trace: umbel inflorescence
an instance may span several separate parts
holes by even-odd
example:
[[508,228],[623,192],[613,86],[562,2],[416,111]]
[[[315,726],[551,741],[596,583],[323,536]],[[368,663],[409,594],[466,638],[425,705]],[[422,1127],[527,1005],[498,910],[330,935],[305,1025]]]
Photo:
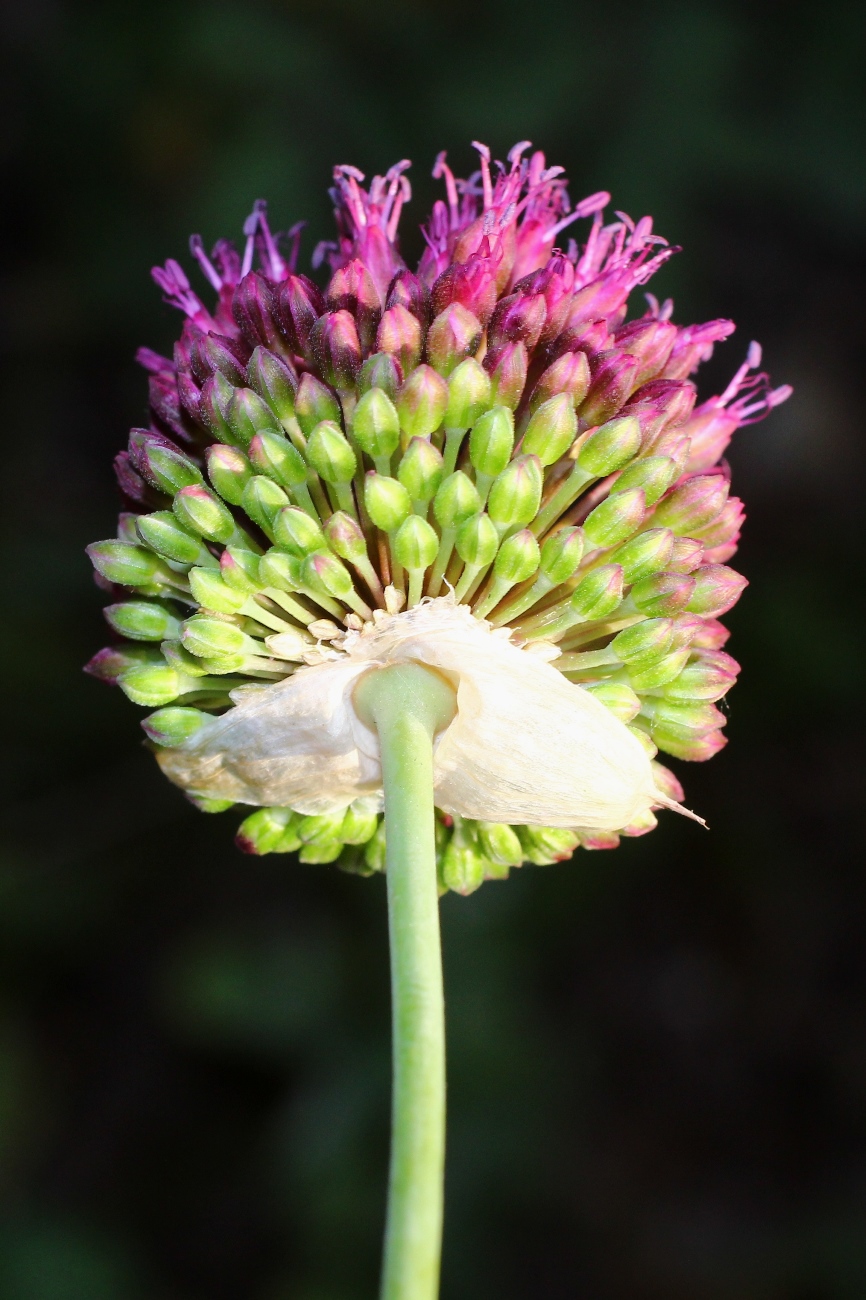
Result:
[[[650,293],[646,313],[627,320],[628,299],[674,252],[644,219],[604,222],[605,192],[571,207],[562,173],[522,143],[494,168],[481,145],[479,172],[459,181],[440,154],[434,173],[446,186],[423,233],[427,246],[415,272],[398,252],[398,220],[410,192],[403,162],[370,183],[352,166],[335,169],[336,242],[320,245],[312,259],[332,272],[325,290],[296,270],[300,229],[273,235],[260,201],[245,225],[243,250],[221,239],[208,258],[197,236],[190,247],[214,296],[206,307],[175,260],[153,271],[166,299],[187,317],[171,361],[143,348],[138,358],[150,374],[150,426],[134,429],[115,466],[129,509],[120,515],[118,537],[88,548],[100,583],[114,595],[105,615],[119,640],[96,655],[87,668],[154,712],[142,723],[164,770],[205,811],[255,804],[239,831],[239,845],[254,853],[300,851],[301,859],[369,873],[385,867],[377,736],[353,707],[353,687],[373,665],[421,661],[446,676],[457,689],[457,717],[438,740],[435,770],[440,886],[466,892],[526,861],[542,864],[650,831],[655,809],[683,798],[677,777],[654,760],[658,750],[685,760],[707,760],[723,746],[725,717],[716,706],[739,672],[719,617],[736,603],[746,580],[729,567],[744,516],[721,457],[735,429],[764,415],[791,391],[770,388],[756,343],[724,392],[696,406],[695,369],[734,328],[727,319],[683,328]],[[582,217],[591,221],[583,243],[562,237]]]

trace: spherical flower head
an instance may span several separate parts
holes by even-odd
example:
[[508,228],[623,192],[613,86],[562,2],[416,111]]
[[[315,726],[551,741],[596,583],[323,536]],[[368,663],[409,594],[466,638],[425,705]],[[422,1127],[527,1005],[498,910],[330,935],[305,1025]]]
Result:
[[[391,664],[420,662],[446,679],[455,690],[455,714],[435,739],[434,771],[440,887],[465,893],[525,862],[548,863],[651,831],[660,807],[684,812],[680,782],[655,756],[701,762],[723,747],[725,716],[717,707],[739,672],[721,621],[747,583],[731,566],[744,516],[721,457],[736,429],[765,415],[791,393],[769,385],[756,343],[724,392],[697,405],[693,372],[735,328],[728,320],[681,328],[650,293],[644,314],[627,318],[631,297],[674,252],[645,219],[604,221],[607,193],[571,205],[562,171],[523,141],[501,165],[479,144],[480,170],[462,181],[439,155],[434,171],[446,188],[424,229],[426,248],[417,269],[407,267],[399,251],[398,220],[411,193],[404,161],[368,185],[354,167],[336,167],[332,192],[339,238],[316,248],[312,263],[331,269],[325,289],[297,270],[301,226],[274,234],[260,200],[245,224],[242,249],[221,239],[208,256],[196,235],[190,249],[213,295],[208,307],[175,260],[154,271],[154,279],[186,319],[171,360],[143,348],[138,357],[150,376],[150,426],[133,430],[115,465],[125,504],[116,537],[88,547],[99,584],[112,594],[105,615],[117,639],[87,666],[151,712],[142,723],[163,770],[205,811],[253,805],[237,834],[240,847],[251,853],[288,852],[365,874],[385,869],[379,741],[357,688],[367,675]],[[590,221],[582,241],[561,235],[581,219]]]

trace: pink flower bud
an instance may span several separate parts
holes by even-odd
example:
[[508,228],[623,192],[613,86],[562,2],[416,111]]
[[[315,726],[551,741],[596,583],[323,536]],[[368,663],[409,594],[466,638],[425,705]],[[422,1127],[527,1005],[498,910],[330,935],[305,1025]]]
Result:
[[279,308],[282,325],[290,345],[295,354],[310,358],[309,339],[316,321],[325,311],[325,304],[320,289],[304,275],[290,275],[281,285],[279,291]]
[[366,354],[372,351],[381,312],[381,304],[378,292],[370,274],[360,259],[355,258],[336,271],[326,291],[326,304],[333,311],[346,310],[354,317],[362,350]]
[[580,351],[565,353],[550,365],[541,375],[532,393],[529,404],[530,412],[534,412],[542,403],[561,393],[568,393],[572,400],[573,405],[578,406],[587,394],[590,382],[590,370],[586,355]]
[[402,305],[397,304],[388,308],[383,314],[379,323],[376,339],[376,345],[379,351],[395,357],[399,363],[404,373],[411,371],[420,361],[423,345],[422,328],[418,318]]
[[506,406],[513,410],[517,408],[522,397],[526,381],[528,365],[526,349],[522,342],[506,344],[494,352],[488,352],[484,359],[483,365],[490,375],[493,403]]
[[388,288],[386,303],[386,310],[396,306],[402,306],[418,319],[423,328],[428,324],[431,312],[429,291],[417,276],[404,268],[395,275]]
[[515,293],[501,300],[495,309],[488,328],[489,347],[495,348],[509,342],[523,342],[529,353],[534,349],[540,337],[546,318],[546,304],[543,294]]
[[431,292],[433,311],[437,314],[454,301],[459,303],[476,316],[483,325],[487,324],[493,312],[497,297],[495,267],[486,258],[472,258],[466,263],[455,263],[443,272],[436,281]]
[[326,382],[339,390],[350,388],[353,384],[362,360],[361,347],[354,318],[346,309],[322,315],[313,328],[310,338],[310,346]]
[[748,583],[747,579],[732,569],[722,564],[711,564],[701,567],[694,575],[695,585],[693,593],[687,603],[687,609],[692,612],[710,617],[717,617],[725,613],[734,606]]
[[466,358],[475,354],[481,341],[482,329],[480,322],[472,313],[458,303],[452,303],[435,318],[430,327],[427,338],[427,354],[430,364],[442,375],[447,377]]
[[670,527],[675,533],[691,535],[693,531],[710,523],[720,515],[728,496],[729,484],[726,478],[719,474],[694,476],[672,488],[660,501],[655,508],[654,523],[659,526]]
[[251,349],[260,344],[277,351],[281,346],[278,302],[274,287],[258,272],[251,272],[241,280],[235,290],[232,307],[235,320],[245,340]]
[[677,327],[670,322],[651,318],[644,318],[622,326],[615,334],[616,346],[638,359],[640,364],[635,380],[635,387],[647,382],[662,372],[669,357],[677,335]]
[[635,376],[639,367],[639,360],[626,354],[613,351],[599,355],[588,394],[579,409],[580,416],[590,425],[602,424],[620,410],[633,390]]

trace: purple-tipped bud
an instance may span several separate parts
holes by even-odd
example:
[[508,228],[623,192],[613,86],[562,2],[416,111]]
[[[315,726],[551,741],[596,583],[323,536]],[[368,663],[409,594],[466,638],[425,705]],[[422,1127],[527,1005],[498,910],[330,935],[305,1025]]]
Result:
[[306,436],[310,435],[317,424],[324,420],[330,420],[339,423],[342,414],[339,402],[333,392],[310,373],[304,373],[301,377],[295,401],[295,414],[302,431]]
[[202,476],[197,466],[187,457],[182,454],[162,445],[151,439],[147,439],[142,445],[137,460],[138,465],[146,480],[153,486],[168,495],[172,495],[184,487],[203,483]]
[[448,384],[431,366],[421,365],[410,374],[398,393],[395,402],[401,428],[408,437],[427,437],[439,427],[448,404]]
[[590,425],[603,423],[621,409],[635,388],[635,380],[640,364],[636,358],[618,351],[599,355],[597,364],[593,369],[592,381],[587,395],[580,407],[580,416]]
[[191,420],[198,425],[207,424],[202,409],[202,395],[200,389],[191,376],[180,370],[177,375],[177,390],[181,406]]
[[326,543],[340,558],[353,563],[364,562],[367,558],[367,545],[362,529],[355,519],[341,510],[330,517],[325,526]]
[[[263,347],[256,347],[246,368],[246,383],[267,403],[281,424],[293,418],[295,394],[298,386],[298,378],[288,363]],[[239,385],[245,383],[241,378]]]
[[402,369],[396,358],[385,352],[377,352],[363,363],[358,376],[358,392],[364,394],[374,388],[379,388],[393,400],[402,382]]
[[[687,665],[675,679],[666,685],[664,693],[668,699],[716,701],[724,696],[736,681],[737,672],[723,664],[703,659],[699,659]],[[719,656],[724,659],[730,659],[730,656]]]
[[215,438],[222,442],[230,442],[234,440],[234,435],[228,423],[228,413],[235,389],[221,374],[216,373],[206,380],[202,388],[200,408],[202,417],[207,427]]
[[250,388],[233,389],[233,395],[228,408],[227,419],[234,441],[244,449],[248,448],[253,439],[258,433],[266,430],[280,434],[282,433],[281,425],[268,405]]
[[671,572],[689,574],[699,567],[704,557],[704,546],[701,541],[687,537],[677,537],[674,541],[670,557],[665,567]]
[[259,272],[252,271],[247,274],[235,288],[232,303],[232,312],[242,335],[250,348],[262,345],[272,350],[281,347],[278,298],[274,288]]
[[213,486],[222,498],[233,505],[240,505],[244,488],[252,473],[249,460],[241,450],[232,446],[217,443],[206,450],[208,475]]
[[119,678],[133,666],[149,664],[160,664],[164,662],[159,650],[152,646],[123,644],[104,648],[96,653],[84,667],[84,672],[110,685],[118,685]]
[[482,327],[477,318],[459,303],[452,303],[435,318],[430,327],[426,342],[428,362],[445,378],[465,359],[474,355],[478,348],[482,337]]
[[347,310],[354,319],[362,351],[367,354],[372,350],[382,309],[378,291],[368,270],[360,259],[354,258],[336,271],[326,291],[326,304],[331,311]]
[[726,477],[720,474],[695,476],[680,484],[667,493],[655,507],[654,520],[656,524],[671,528],[676,534],[691,534],[694,529],[702,528],[718,518],[727,500],[729,492],[729,483]]
[[236,845],[243,853],[259,856],[279,850],[281,843],[289,832],[291,819],[295,816],[290,808],[259,808],[241,823],[235,838]]
[[590,383],[590,370],[586,355],[580,351],[565,353],[543,372],[532,393],[528,407],[532,413],[544,402],[561,393],[566,393],[570,396],[573,406],[579,406],[587,394]]
[[688,419],[693,409],[696,398],[694,383],[668,380],[653,380],[639,388],[632,395],[622,414],[635,416],[639,420],[642,434],[642,444],[645,451],[653,449],[663,430],[681,427]]
[[490,406],[492,399],[491,381],[487,373],[475,359],[470,357],[460,363],[451,373],[448,381],[449,393],[448,404],[442,421],[446,428],[466,429],[472,426],[475,422]]
[[289,489],[300,487],[306,483],[308,471],[304,459],[295,447],[282,435],[269,431],[265,431],[255,436],[249,447],[249,456],[251,464],[257,473],[263,474]]
[[547,344],[560,333],[570,312],[575,274],[574,263],[560,252],[555,252],[544,267],[524,277],[514,287],[517,292],[543,295],[546,308],[546,317],[539,341]]
[[488,341],[491,348],[499,347],[508,342],[523,342],[528,352],[532,352],[539,340],[546,320],[546,304],[543,294],[522,292],[513,294],[501,300],[496,306],[488,327]]
[[411,439],[398,467],[397,478],[407,490],[412,501],[424,505],[434,498],[443,476],[443,458],[441,452],[425,439],[416,437]]
[[491,519],[498,528],[502,530],[516,526],[521,527],[530,524],[538,512],[543,484],[543,474],[540,462],[535,455],[521,455],[510,462],[496,478],[490,490],[487,509]]
[[184,419],[184,413],[181,405],[174,372],[161,372],[149,378],[149,402],[151,411],[155,421],[171,431],[184,441],[189,442],[190,438]]
[[307,556],[303,561],[301,567],[301,576],[304,583],[316,590],[322,590],[335,599],[344,601],[353,594],[354,589],[351,577],[341,561],[329,551],[319,551]]
[[723,564],[711,564],[698,569],[694,576],[695,585],[693,594],[685,607],[691,612],[709,617],[719,617],[733,607],[748,584],[747,579],[732,569]]
[[495,268],[485,259],[473,258],[467,263],[456,263],[447,268],[433,285],[431,295],[433,312],[437,315],[452,303],[458,303],[467,309],[484,325],[489,321],[495,307],[497,294]]
[[130,456],[128,452],[120,452],[114,459],[113,464],[117,481],[122,493],[129,501],[147,508],[154,508],[163,503],[165,499],[163,495],[150,487],[132,465]]
[[282,325],[294,354],[311,359],[310,338],[316,320],[325,312],[325,303],[321,292],[313,282],[303,275],[289,275],[279,288],[279,308]]
[[580,528],[566,527],[557,530],[546,538],[540,553],[540,566],[541,574],[552,587],[573,578],[582,558],[584,549],[584,535]]
[[519,405],[526,383],[528,364],[526,348],[522,342],[506,344],[495,351],[488,352],[484,359],[484,367],[490,376],[492,400],[513,410]]
[[722,563],[734,553],[745,517],[744,503],[738,498],[733,497],[728,499],[718,516],[709,524],[698,529],[698,533],[705,546],[705,559],[714,563]]
[[199,359],[199,370],[206,369],[208,373],[202,377],[201,383],[209,375],[219,371],[233,386],[242,386],[245,382],[245,367],[238,355],[240,348],[234,341],[217,334],[211,334],[201,341],[198,351]]
[[650,617],[671,616],[686,608],[695,589],[695,579],[686,575],[663,572],[647,578],[633,586],[630,597],[638,610]]
[[526,429],[521,446],[524,452],[536,454],[545,467],[556,462],[570,447],[577,433],[577,419],[570,395],[563,393],[548,400],[538,407],[532,416]]
[[260,590],[259,573],[259,557],[251,552],[235,546],[230,546],[225,549],[220,557],[220,573],[223,580],[231,589],[250,595]]
[[504,470],[510,459],[514,444],[514,424],[512,412],[508,407],[499,405],[494,407],[479,418],[472,429],[469,444],[470,461],[474,469],[489,480],[494,478]]
[[419,320],[424,328],[430,320],[430,296],[428,290],[418,277],[408,270],[404,268],[395,275],[388,288],[386,302],[386,309],[401,305]]
[[354,319],[347,309],[323,314],[314,325],[310,338],[310,347],[326,382],[338,390],[353,388],[362,358],[361,344]]
[[416,317],[403,306],[397,305],[386,310],[380,321],[376,338],[376,345],[380,351],[394,357],[405,374],[410,371],[419,363],[423,349],[423,336],[421,324]]
[[677,327],[668,321],[652,318],[630,322],[615,332],[615,345],[639,360],[639,367],[634,380],[635,387],[644,384],[660,374],[669,358],[677,336]]
[[570,603],[572,611],[584,621],[596,621],[609,617],[621,603],[623,594],[623,570],[619,564],[607,564],[588,573],[580,582],[571,596]]
[[176,495],[172,507],[179,521],[187,528],[208,540],[224,544],[228,543],[235,534],[236,528],[234,518],[226,506],[201,483],[182,488]]

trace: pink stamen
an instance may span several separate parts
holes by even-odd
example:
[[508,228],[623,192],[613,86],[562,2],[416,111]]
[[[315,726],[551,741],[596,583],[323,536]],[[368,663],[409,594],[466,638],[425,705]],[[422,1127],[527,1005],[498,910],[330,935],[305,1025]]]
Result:
[[203,273],[218,294],[223,285],[223,281],[204,250],[202,238],[199,234],[193,234],[189,241],[190,252],[198,263]]

